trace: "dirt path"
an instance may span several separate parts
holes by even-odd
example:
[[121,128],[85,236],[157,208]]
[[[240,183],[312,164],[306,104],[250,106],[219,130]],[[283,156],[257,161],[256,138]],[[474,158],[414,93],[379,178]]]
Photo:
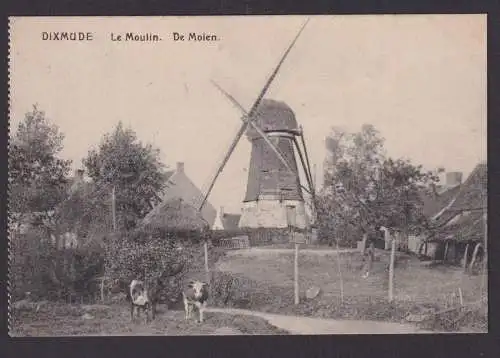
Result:
[[225,308],[207,308],[207,312],[257,316],[265,319],[274,326],[288,331],[292,334],[309,334],[313,335],[324,334],[400,334],[435,333],[437,332],[423,331],[414,326],[410,325],[388,322],[345,320],[336,320],[284,315],[272,314],[241,309]]
[[[268,248],[252,247],[254,248],[236,250],[227,252],[227,256],[237,255],[246,256],[251,256],[265,254],[293,254],[295,249],[289,248]],[[341,249],[337,250],[333,249],[306,249],[300,249],[300,254],[330,255],[338,254],[342,254],[358,252],[360,251],[356,249]]]

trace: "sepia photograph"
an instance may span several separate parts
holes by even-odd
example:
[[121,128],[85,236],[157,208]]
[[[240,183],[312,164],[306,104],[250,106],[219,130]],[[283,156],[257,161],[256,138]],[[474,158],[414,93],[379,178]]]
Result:
[[104,336],[296,335],[488,333],[487,138],[487,87],[486,14],[396,15],[59,17],[9,17],[9,138],[8,149],[9,335],[13,337]]

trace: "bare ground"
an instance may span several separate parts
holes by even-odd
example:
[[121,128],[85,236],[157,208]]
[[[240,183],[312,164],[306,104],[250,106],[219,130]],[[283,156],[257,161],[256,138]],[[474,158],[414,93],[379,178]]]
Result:
[[198,335],[237,334],[256,335],[288,334],[288,332],[277,328],[268,323],[264,318],[240,315],[207,312],[203,323],[198,323],[194,320],[184,321],[184,311],[171,311],[160,308],[156,318],[152,323],[140,322],[133,325],[130,321],[130,313],[128,305],[91,305],[87,306],[75,305],[64,305],[46,304],[37,312],[33,310],[23,310],[12,312],[9,332],[11,336],[103,336],[110,335]]

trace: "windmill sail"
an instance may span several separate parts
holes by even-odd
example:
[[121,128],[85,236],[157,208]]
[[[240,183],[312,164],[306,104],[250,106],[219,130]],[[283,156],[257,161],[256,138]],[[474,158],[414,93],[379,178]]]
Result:
[[244,115],[242,118],[243,121],[248,122],[251,127],[261,136],[275,153],[288,170],[294,172],[290,165],[276,146],[272,143],[270,139],[262,130],[256,123],[259,116],[258,111],[254,116],[252,121],[249,121],[249,117],[246,111],[238,101],[231,95],[223,89],[216,83],[213,80],[212,82],[225,96],[229,98],[234,105],[242,111]]
[[255,102],[248,113],[248,116],[240,128],[229,148],[222,162],[218,168],[208,187],[208,189],[200,205],[199,209],[200,211],[203,207],[214,186],[215,182],[220,174],[223,170],[241,137],[248,127],[249,123],[254,120],[253,116],[255,113],[259,105],[279,71],[286,58],[296,42],[309,20],[309,18],[301,28],[296,36],[290,45],[287,49],[269,78],[260,93]]
[[249,117],[253,116],[259,105],[262,99],[267,92],[271,84],[274,80],[286,58],[295,44],[305,27],[310,20],[308,18],[299,31],[294,39],[285,52],[278,64],[266,83],[249,112]]
[[211,180],[206,193],[202,200],[200,204],[199,210],[203,209],[203,207],[208,197],[212,190],[216,180],[220,174],[223,170],[226,164],[234,150],[241,137],[247,128],[247,122],[244,122],[237,133],[230,145],[228,150],[216,172],[214,176]]

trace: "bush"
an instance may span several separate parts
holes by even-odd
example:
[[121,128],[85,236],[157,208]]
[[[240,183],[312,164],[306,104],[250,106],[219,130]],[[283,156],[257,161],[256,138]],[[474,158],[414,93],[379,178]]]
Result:
[[256,290],[256,283],[253,281],[243,276],[225,272],[213,272],[212,275],[210,285],[210,297],[211,303],[215,306],[235,306],[240,307],[247,306],[249,305],[252,292]]
[[47,230],[41,226],[31,228],[24,234],[11,235],[10,266],[10,293],[14,301],[25,297],[26,292],[30,292],[30,296],[36,299],[65,300],[72,300],[78,298],[93,296],[99,291],[94,283],[94,278],[103,272],[104,266],[104,258],[101,252],[95,247],[86,247],[74,249],[58,249],[50,242]]
[[198,245],[187,242],[183,244],[173,236],[167,238],[154,236],[142,231],[136,231],[110,235],[105,241],[105,258],[106,274],[112,281],[121,283],[122,289],[126,289],[131,280],[136,279],[144,280],[156,293],[160,301],[165,300],[176,301],[180,296],[186,275],[193,264],[195,256],[199,254],[200,249],[195,249]]

